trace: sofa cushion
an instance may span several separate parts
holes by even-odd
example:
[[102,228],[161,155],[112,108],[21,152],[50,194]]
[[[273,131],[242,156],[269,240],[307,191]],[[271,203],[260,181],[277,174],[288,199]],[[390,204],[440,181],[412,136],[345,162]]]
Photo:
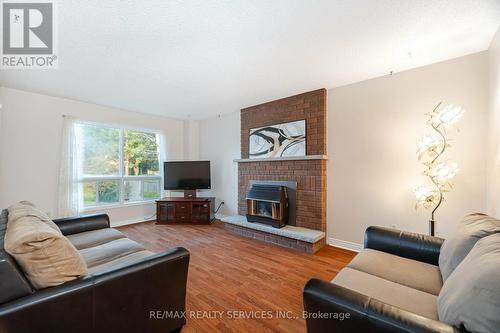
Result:
[[433,294],[437,296],[441,290],[442,284],[441,272],[437,266],[410,259],[405,258],[379,251],[370,249],[364,249],[346,266],[388,280],[422,291]]
[[69,235],[67,237],[74,246],[79,250],[100,245],[121,238],[125,238],[124,234],[117,230],[112,228],[105,228]]
[[471,332],[497,332],[500,327],[500,233],[480,239],[470,252],[451,274],[444,284],[438,299],[438,312],[440,320],[457,327],[462,327]]
[[148,257],[155,254],[153,252],[146,250],[136,252],[132,253],[98,265],[92,266],[89,270],[90,274],[100,273],[106,271],[116,269],[122,267],[129,266],[137,262],[146,257]]
[[437,296],[390,281],[352,268],[346,267],[339,272],[332,282],[333,283],[399,308],[418,314],[425,317],[437,320]]
[[439,265],[444,282],[448,278],[453,271],[467,255],[474,246],[478,240],[489,235],[500,232],[500,220],[486,215],[484,214],[476,213],[465,216],[452,236],[446,239],[441,248],[439,259]]
[[91,269],[96,266],[99,266],[134,253],[144,251],[144,247],[139,244],[138,243],[127,238],[120,238],[99,245],[79,250],[80,253],[84,259],[89,269]]
[[86,275],[87,269],[85,262],[76,249],[66,237],[64,237],[60,231],[55,229],[48,223],[39,218],[39,217],[33,206],[31,210],[25,206],[21,213],[16,207],[14,218],[10,219],[10,211],[4,242],[5,249],[9,254],[13,256],[24,272],[28,279],[35,288],[39,289],[51,286],[55,286],[75,279],[81,276]]

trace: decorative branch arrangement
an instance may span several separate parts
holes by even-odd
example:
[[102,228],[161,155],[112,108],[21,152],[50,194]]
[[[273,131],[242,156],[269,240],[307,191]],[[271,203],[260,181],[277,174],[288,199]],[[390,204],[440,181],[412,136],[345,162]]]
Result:
[[422,207],[428,209],[432,208],[431,217],[429,224],[429,232],[433,237],[435,233],[435,213],[444,200],[444,194],[454,188],[450,180],[459,172],[458,163],[450,161],[440,161],[447,148],[451,147],[447,134],[448,129],[455,129],[458,131],[456,124],[462,116],[465,111],[460,106],[450,105],[442,108],[442,101],[430,112],[425,115],[429,117],[427,122],[438,135],[437,138],[430,135],[426,135],[420,138],[417,142],[418,150],[417,149],[418,160],[421,161],[426,168],[423,174],[429,178],[433,185],[433,189],[423,186],[417,187],[414,192],[417,198],[417,202],[415,208]]

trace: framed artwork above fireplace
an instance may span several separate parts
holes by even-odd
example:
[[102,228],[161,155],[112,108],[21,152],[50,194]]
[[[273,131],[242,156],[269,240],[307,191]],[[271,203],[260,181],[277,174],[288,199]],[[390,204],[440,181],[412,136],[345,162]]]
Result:
[[249,135],[249,158],[266,158],[287,157],[306,156],[306,120],[300,120],[298,121],[290,122],[251,129]]

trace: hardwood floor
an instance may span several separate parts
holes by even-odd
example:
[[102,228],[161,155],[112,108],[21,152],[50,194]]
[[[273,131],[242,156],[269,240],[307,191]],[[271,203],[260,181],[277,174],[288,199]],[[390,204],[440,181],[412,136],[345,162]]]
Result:
[[[352,259],[355,253],[327,246],[314,255],[297,252],[228,233],[222,227],[213,225],[180,226],[155,225],[152,221],[118,228],[130,238],[142,244],[149,250],[158,252],[171,247],[182,246],[188,249],[191,254],[187,291],[187,311],[207,311],[198,314],[217,318],[198,318],[188,317],[187,324],[181,332],[305,332],[305,321],[301,318],[303,309],[302,300],[302,290],[306,282],[313,277],[330,280]],[[232,311],[244,311],[240,313]]]

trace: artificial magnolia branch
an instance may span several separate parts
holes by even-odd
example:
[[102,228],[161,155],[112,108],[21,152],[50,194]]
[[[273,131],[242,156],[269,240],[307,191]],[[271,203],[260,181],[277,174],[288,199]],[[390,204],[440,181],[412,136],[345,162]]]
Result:
[[434,223],[434,216],[436,211],[444,200],[444,193],[450,191],[453,186],[450,180],[460,171],[456,162],[440,160],[447,149],[451,147],[447,134],[448,129],[455,129],[458,131],[456,124],[462,116],[465,111],[460,106],[450,105],[442,108],[442,101],[431,112],[426,114],[428,118],[427,124],[435,131],[438,136],[425,135],[417,141],[418,150],[417,151],[418,160],[421,161],[426,168],[422,173],[430,179],[433,185],[433,189],[423,186],[417,187],[414,192],[417,198],[416,209],[421,206],[428,209],[433,208],[431,215],[431,222]]

